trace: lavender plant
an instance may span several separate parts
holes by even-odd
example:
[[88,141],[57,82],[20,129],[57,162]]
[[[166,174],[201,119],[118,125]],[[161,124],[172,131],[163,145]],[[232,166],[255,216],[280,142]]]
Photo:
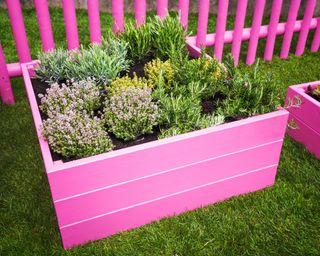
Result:
[[96,45],[90,45],[88,49],[82,47],[80,51],[75,51],[71,53],[65,64],[66,68],[66,78],[68,79],[83,80],[91,77],[95,79],[97,85],[105,85],[109,84],[114,79],[119,76],[121,71],[126,71],[129,67],[130,61],[126,59],[127,51],[127,45],[115,39],[110,39],[106,41],[105,40],[102,46]]
[[81,112],[68,108],[62,113],[57,113],[56,115],[49,118],[43,122],[42,130],[42,134],[45,139],[47,139],[50,146],[53,151],[66,157],[75,157],[79,158],[94,155],[112,150],[114,147],[107,133],[104,129],[102,120],[97,117],[92,118],[90,114],[85,111]]
[[53,83],[61,81],[65,79],[66,73],[66,68],[65,63],[68,57],[68,52],[67,50],[59,49],[55,49],[57,50],[53,50],[46,53],[42,52],[38,54],[38,58],[40,62],[40,64],[35,68],[36,77],[42,81],[48,82],[49,83]]
[[105,115],[105,121],[108,127],[108,131],[113,133],[118,138],[126,141],[135,139],[142,134],[152,133],[153,126],[157,125],[158,113],[158,105],[152,101],[151,93],[151,89],[146,87],[144,88],[131,87],[125,88],[119,88],[116,94],[112,95],[105,103],[105,107],[104,111]]
[[71,109],[79,112],[84,111],[91,112],[99,108],[100,104],[100,93],[98,88],[95,83],[95,81],[89,78],[89,79],[77,82],[78,81],[68,81],[60,85],[57,83],[52,84],[50,88],[46,89],[46,95],[39,94],[41,101],[40,110],[44,113],[49,117],[52,117],[56,115],[65,113],[65,109]]

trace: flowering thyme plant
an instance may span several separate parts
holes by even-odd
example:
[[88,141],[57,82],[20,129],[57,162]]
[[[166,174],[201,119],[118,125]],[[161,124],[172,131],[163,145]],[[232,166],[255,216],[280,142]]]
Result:
[[89,114],[85,111],[81,112],[73,110],[69,108],[62,113],[58,113],[53,117],[48,119],[43,122],[42,131],[44,138],[48,140],[50,146],[54,152],[61,154],[66,157],[84,157],[94,155],[112,150],[114,146],[106,131],[104,129],[102,120],[97,117],[91,118],[92,114]]
[[96,110],[100,104],[100,93],[98,88],[95,83],[95,81],[89,78],[89,79],[77,82],[75,81],[68,81],[64,84],[60,85],[57,83],[52,84],[46,91],[46,95],[39,94],[41,101],[40,110],[48,116],[51,117],[57,114],[63,114],[66,109],[70,109],[78,111],[83,111],[85,110],[89,112]]
[[105,112],[105,121],[108,126],[108,130],[113,133],[116,137],[126,141],[136,139],[140,135],[148,133],[152,133],[153,126],[157,125],[158,113],[158,105],[152,101],[151,93],[151,89],[147,87],[143,88],[139,88],[131,86],[126,88],[119,88],[117,92],[108,99],[106,100],[104,114]]

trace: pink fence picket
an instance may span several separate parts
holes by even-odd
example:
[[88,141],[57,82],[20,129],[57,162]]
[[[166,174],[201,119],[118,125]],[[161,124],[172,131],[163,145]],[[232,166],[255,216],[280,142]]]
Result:
[[76,14],[74,2],[73,0],[62,0],[63,9],[65,25],[66,29],[66,33],[68,48],[69,50],[78,49],[79,47],[78,31],[77,27]]
[[197,35],[196,42],[196,46],[198,47],[205,46],[206,40],[207,31],[208,21],[209,14],[210,2],[209,0],[199,0],[199,5],[198,22]]
[[142,25],[145,22],[146,18],[146,0],[135,0],[134,5],[135,3],[135,19],[138,26]]
[[157,15],[162,19],[167,15],[168,9],[168,0],[157,0]]
[[317,21],[317,25],[316,32],[315,32],[311,47],[311,51],[313,52],[317,52],[319,50],[320,42],[320,18],[318,18]]
[[87,4],[88,6],[88,15],[90,34],[90,39],[92,43],[95,43],[100,44],[101,42],[101,32],[100,23],[99,4],[99,0],[88,0]]
[[112,14],[114,26],[114,31],[115,33],[124,31],[124,5],[123,0],[112,0]]
[[219,0],[218,5],[218,13],[216,29],[215,45],[214,50],[214,55],[221,63],[222,58],[224,43],[224,38],[226,27],[226,26],[228,11],[229,0]]
[[2,49],[1,42],[0,45],[0,97],[3,103],[6,104],[11,105],[15,103],[12,89],[8,72],[7,67]]
[[189,6],[189,0],[179,0],[178,5],[179,12],[180,14],[180,21],[181,25],[187,29],[188,23]]

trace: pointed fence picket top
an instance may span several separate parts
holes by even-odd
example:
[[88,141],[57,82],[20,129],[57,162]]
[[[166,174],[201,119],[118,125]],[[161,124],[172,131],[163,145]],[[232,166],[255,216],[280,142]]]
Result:
[[[283,36],[280,57],[284,59],[288,57],[291,48],[293,48],[292,41],[294,33],[299,33],[298,43],[294,50],[296,55],[302,55],[306,48],[306,44],[310,30],[315,30],[311,46],[311,52],[318,52],[320,45],[320,17],[314,17],[314,11],[319,1],[315,0],[307,0],[302,20],[297,20],[298,14],[302,7],[301,0],[291,0],[287,18],[285,22],[279,23],[280,15],[283,10],[283,0],[253,0],[255,4],[252,24],[245,28],[246,16],[252,14],[247,12],[248,0],[231,1],[227,0],[219,0],[217,5],[210,6],[210,0],[198,0],[198,22],[196,35],[188,38],[187,42],[197,56],[201,47],[213,47],[213,54],[220,62],[223,58],[225,44],[232,44],[231,51],[236,65],[239,61],[242,43],[248,41],[246,64],[253,64],[256,60],[260,38],[266,38],[266,42],[263,56],[265,60],[272,60],[274,54],[274,47],[277,36]],[[21,75],[20,63],[31,62],[31,58],[27,35],[25,28],[21,7],[19,0],[6,0],[7,8],[16,45],[19,62],[6,64],[1,58],[0,74],[7,74],[12,77]],[[55,45],[47,0],[34,0],[42,48],[46,52],[54,49]],[[74,0],[61,0],[62,4],[68,50],[78,49],[80,45]],[[99,0],[87,0],[90,39],[91,43],[101,43],[101,25]],[[112,7],[112,12],[114,32],[123,32],[125,28],[124,15],[124,0],[110,0]],[[136,25],[140,26],[146,21],[147,11],[147,0],[133,0]],[[189,0],[179,0],[176,8],[179,12],[181,25],[188,28]],[[156,14],[163,20],[168,13],[169,0],[156,0]],[[215,10],[217,14],[216,32],[212,34],[207,33],[209,12]],[[229,16],[230,3],[237,4],[235,20],[232,30],[225,31]],[[262,21],[266,4],[271,2],[272,6],[269,23],[264,25]]]

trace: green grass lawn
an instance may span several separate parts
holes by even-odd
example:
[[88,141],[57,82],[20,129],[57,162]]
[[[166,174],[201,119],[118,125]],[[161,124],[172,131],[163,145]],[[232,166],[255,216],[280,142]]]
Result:
[[[0,255],[210,255],[320,255],[320,161],[307,152],[304,147],[287,137],[284,144],[275,186],[249,195],[242,196],[175,217],[162,220],[146,226],[66,251],[62,249],[52,201],[30,110],[21,78],[12,80],[16,103],[13,107],[0,105]],[[261,64],[262,72],[272,71],[282,89],[284,98],[288,86],[309,81],[320,80],[320,53],[312,54],[307,50],[303,57],[290,56],[288,60],[281,60],[276,56],[272,62]],[[17,61],[16,52],[6,10],[0,10],[0,38],[8,63]],[[41,47],[34,9],[25,9],[24,14],[32,55],[34,58]],[[58,9],[51,9],[52,19],[56,46],[66,46],[62,11]],[[86,44],[89,40],[87,16],[85,11],[78,11],[77,16],[81,42]],[[110,14],[101,14],[101,23],[105,31],[110,28],[112,20]],[[189,29],[195,33],[197,15],[191,15]],[[265,41],[261,40],[257,56],[263,56],[263,48]],[[242,63],[245,58],[247,43],[242,46]],[[214,20],[211,16],[209,30],[213,32],[215,25]],[[277,41],[276,54],[280,52],[281,38]],[[241,68],[248,71],[252,68],[242,64]],[[232,18],[227,27],[232,28]],[[246,23],[250,26],[250,18]],[[133,17],[129,14],[128,19]]]

